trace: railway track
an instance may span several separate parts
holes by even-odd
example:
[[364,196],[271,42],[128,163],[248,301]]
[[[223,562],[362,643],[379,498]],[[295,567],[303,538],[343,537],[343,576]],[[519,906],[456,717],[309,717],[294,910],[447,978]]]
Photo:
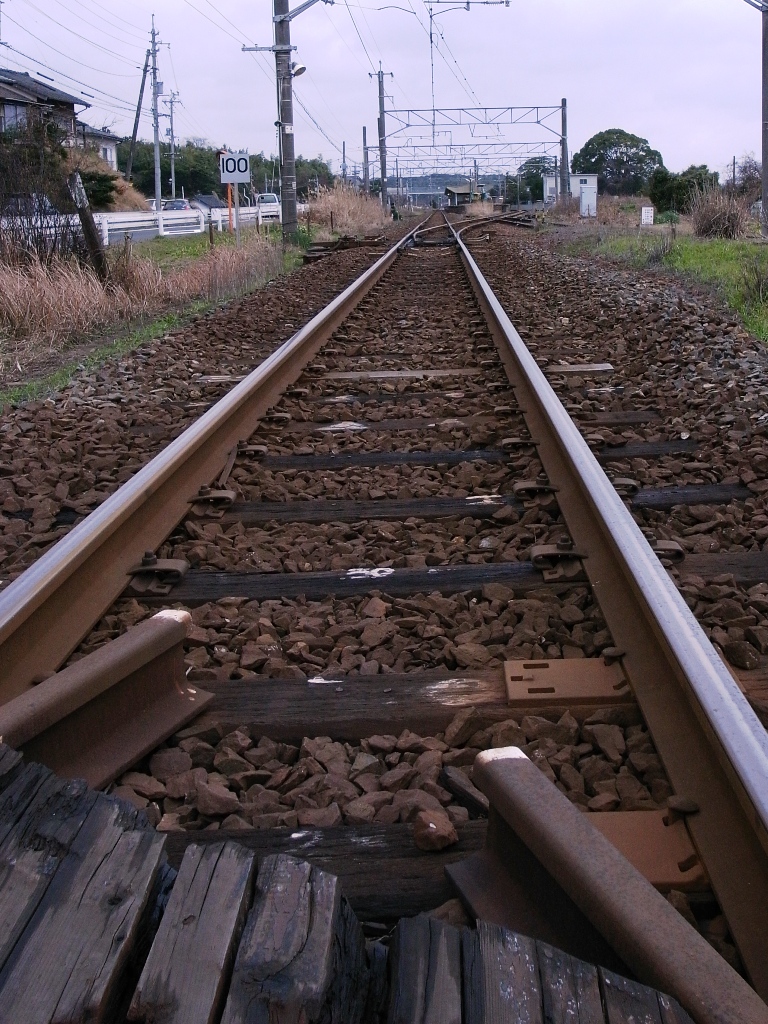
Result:
[[[634,338],[607,331],[613,309],[578,307],[578,337],[560,295],[541,298],[548,256],[526,244],[522,222],[454,223],[437,214],[388,251],[249,374],[234,360],[210,381],[227,393],[0,593],[0,735],[65,778],[81,777],[140,808],[157,831],[136,832],[161,863],[160,835],[186,891],[190,871],[226,871],[242,888],[218,975],[232,979],[225,1020],[247,967],[232,966],[254,868],[242,846],[264,857],[256,891],[269,892],[274,876],[299,886],[285,852],[339,877],[368,938],[371,963],[383,961],[390,932],[390,1019],[413,1019],[414,964],[432,942],[456,943],[449,925],[407,925],[396,921],[444,904],[436,920],[482,919],[602,966],[595,1020],[610,1019],[614,970],[673,994],[696,1020],[764,1020],[768,887],[766,777],[768,759],[760,681],[768,566],[749,529],[762,529],[760,477],[750,466],[730,475],[716,435],[688,422],[663,379],[647,375],[647,361],[669,357],[659,322],[676,330],[674,306],[622,306],[622,320],[647,319]],[[549,954],[536,947],[541,1005],[575,961],[548,974]],[[15,993],[26,975],[11,942],[0,984]],[[151,999],[139,985],[130,1019],[152,1019]],[[148,963],[173,941],[168,913]],[[743,345],[738,355],[756,376],[765,362]],[[768,457],[748,422],[753,466]],[[619,981],[629,1002],[658,996]],[[526,322],[527,348],[501,302]],[[444,954],[460,973],[475,954]],[[711,367],[726,358],[710,339]],[[194,415],[189,401],[179,410],[180,426]],[[35,921],[29,914],[17,931],[24,939]],[[458,891],[465,910],[445,902]]]

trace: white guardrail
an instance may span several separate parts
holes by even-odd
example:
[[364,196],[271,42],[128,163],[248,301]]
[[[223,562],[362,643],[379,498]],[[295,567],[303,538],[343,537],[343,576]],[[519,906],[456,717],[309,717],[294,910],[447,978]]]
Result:
[[[204,233],[208,228],[209,214],[197,209],[182,211],[173,211],[126,213],[115,212],[95,213],[94,217],[105,245],[110,245],[110,234],[119,233],[121,241],[124,234],[142,230],[157,230],[159,236]],[[261,209],[254,207],[241,208],[239,212],[240,226],[245,226],[266,223],[278,223],[274,220],[269,221],[262,217]],[[229,223],[228,210],[219,208],[210,210],[210,217],[216,231],[221,232],[228,229]],[[231,210],[233,230],[236,224],[236,209]]]

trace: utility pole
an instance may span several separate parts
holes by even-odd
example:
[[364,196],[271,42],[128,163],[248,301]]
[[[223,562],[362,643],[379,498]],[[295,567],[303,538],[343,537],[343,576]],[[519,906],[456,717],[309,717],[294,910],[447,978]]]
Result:
[[346,145],[345,141],[342,141],[342,165],[341,163],[342,179],[343,183],[346,184],[347,176],[346,151]]
[[764,2],[761,9],[762,31],[762,151],[761,155],[762,163],[762,178],[761,182],[762,208],[761,224],[763,236],[768,236],[768,6]]
[[159,214],[161,210],[161,194],[162,190],[161,181],[160,155],[158,98],[162,91],[162,87],[158,80],[157,55],[158,51],[157,34],[155,28],[153,14],[152,18],[151,45],[152,73],[152,105],[154,148],[154,174],[155,196],[155,212]]
[[178,99],[179,94],[171,90],[169,101],[165,101],[169,108],[169,125],[170,147],[171,177],[171,198],[176,199],[175,162],[175,145],[174,122],[174,106]]
[[142,105],[145,86],[149,65],[151,51],[148,49],[146,53],[134,123],[129,154],[125,177],[130,184],[132,168]]
[[369,73],[369,77],[376,77],[378,81],[379,107],[378,130],[380,162],[381,190],[381,202],[384,207],[388,205],[387,186],[386,147],[385,101],[384,86],[384,80],[385,74],[394,77],[393,73],[383,73],[380,62],[380,69],[376,74]]
[[768,236],[768,0],[745,0],[750,6],[760,11],[762,16],[762,131],[762,174],[761,178],[762,194],[762,209],[761,224],[763,236]]
[[370,190],[369,165],[367,141],[367,129],[364,125],[362,130],[363,136],[363,187],[365,194],[369,194]]
[[561,102],[561,143],[560,166],[560,194],[563,201],[568,199],[570,190],[569,169],[569,160],[567,136],[567,101],[564,97]]
[[296,236],[298,229],[296,187],[294,130],[293,119],[292,73],[290,58],[291,51],[289,5],[288,0],[274,0],[275,50],[275,57],[278,97],[278,116],[282,158],[281,165],[281,183],[282,227],[284,240],[291,240]]

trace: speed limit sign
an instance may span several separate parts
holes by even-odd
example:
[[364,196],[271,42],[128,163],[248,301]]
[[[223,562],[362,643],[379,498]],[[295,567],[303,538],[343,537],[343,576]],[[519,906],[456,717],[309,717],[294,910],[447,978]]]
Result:
[[250,177],[249,154],[241,152],[237,153],[220,153],[220,166],[221,180],[222,184],[249,183]]

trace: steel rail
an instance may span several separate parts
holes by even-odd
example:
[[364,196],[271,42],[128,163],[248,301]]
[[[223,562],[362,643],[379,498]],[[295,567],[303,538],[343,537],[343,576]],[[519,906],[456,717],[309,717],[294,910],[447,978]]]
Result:
[[209,484],[221,470],[234,446],[251,435],[259,420],[344,319],[378,281],[424,222],[408,233],[243,380],[0,593],[0,704],[8,701],[56,670],[125,588],[128,570],[140,560],[144,551],[158,547],[186,513],[200,486]]
[[462,238],[463,229],[454,232],[469,279],[487,318],[550,481],[559,488],[559,506],[578,549],[586,550],[585,568],[615,641],[627,651],[622,661],[674,789],[698,802],[701,810],[686,820],[753,983],[763,998],[768,997],[768,776],[768,735],[573,422],[477,265]]

